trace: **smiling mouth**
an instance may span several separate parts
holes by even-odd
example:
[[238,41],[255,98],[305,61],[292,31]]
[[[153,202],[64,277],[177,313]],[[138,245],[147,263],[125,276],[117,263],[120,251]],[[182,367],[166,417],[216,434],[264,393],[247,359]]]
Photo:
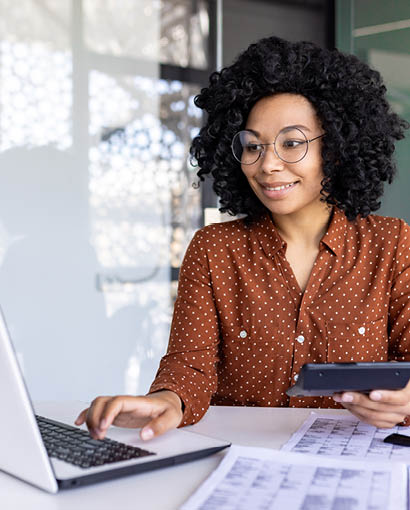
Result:
[[267,190],[268,191],[279,191],[284,190],[293,186],[298,182],[296,180],[295,182],[284,185],[277,186],[273,187],[268,187],[270,186],[263,185],[263,188]]

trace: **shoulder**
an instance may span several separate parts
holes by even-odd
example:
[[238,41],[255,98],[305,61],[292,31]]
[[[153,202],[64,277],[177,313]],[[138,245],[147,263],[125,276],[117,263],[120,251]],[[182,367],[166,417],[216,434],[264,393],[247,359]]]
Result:
[[359,219],[354,222],[354,227],[357,233],[357,241],[366,245],[376,254],[384,259],[391,257],[396,264],[401,265],[401,261],[407,263],[409,259],[410,247],[410,227],[404,219],[374,215],[369,215],[368,217]]
[[219,223],[210,224],[198,230],[195,234],[192,242],[196,245],[208,246],[209,247],[222,245],[226,246],[236,242],[241,239],[248,238],[251,231],[250,227],[242,219],[235,220]]
[[219,261],[228,260],[231,254],[240,250],[240,246],[244,244],[249,238],[251,230],[242,219],[220,223],[211,224],[198,230],[193,237],[186,251],[184,258],[184,267],[192,263],[206,265],[212,264]]
[[395,239],[399,239],[406,231],[409,236],[409,225],[403,220],[399,218],[376,215],[370,215],[365,218],[357,218],[352,224],[364,235],[370,235],[370,237],[376,237],[382,239],[391,241]]

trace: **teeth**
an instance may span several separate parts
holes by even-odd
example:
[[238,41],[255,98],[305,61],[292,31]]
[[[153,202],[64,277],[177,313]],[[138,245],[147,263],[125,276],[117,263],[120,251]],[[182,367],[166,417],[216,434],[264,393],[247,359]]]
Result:
[[285,189],[290,187],[293,186],[294,183],[289,183],[291,184],[281,186],[273,187],[264,187],[269,191],[277,191]]

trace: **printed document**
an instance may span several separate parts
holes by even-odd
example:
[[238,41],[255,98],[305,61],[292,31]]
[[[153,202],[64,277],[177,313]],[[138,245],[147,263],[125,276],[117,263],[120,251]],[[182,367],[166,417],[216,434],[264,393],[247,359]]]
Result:
[[398,433],[410,436],[410,428],[397,426],[390,429],[380,429],[362,422],[352,416],[328,416],[313,412],[282,448],[282,450],[301,453],[314,454],[324,456],[359,457],[394,460],[410,464],[410,448],[382,442],[384,438],[392,433]]
[[267,449],[237,446],[232,446],[220,465],[184,505],[180,510],[322,510],[342,509],[353,510],[405,510],[407,502],[407,469],[405,464],[400,462],[370,461],[359,462],[346,458],[335,458]]

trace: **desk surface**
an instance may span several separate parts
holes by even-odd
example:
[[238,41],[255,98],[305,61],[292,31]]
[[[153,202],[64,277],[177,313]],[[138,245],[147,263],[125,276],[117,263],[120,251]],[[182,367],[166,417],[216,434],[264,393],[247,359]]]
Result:
[[[209,475],[217,466],[225,453],[221,452],[210,457],[181,465],[111,481],[50,495],[0,471],[0,507],[9,510],[37,509],[46,510],[135,510],[139,508],[146,510],[176,510]],[[311,409],[223,407],[211,407],[201,422],[188,428],[189,430],[243,445],[260,446],[278,449],[302,423],[310,413]],[[77,402],[46,402],[35,405],[37,413],[52,418],[71,423],[85,404]],[[319,411],[328,414],[344,414],[348,411],[327,409]],[[121,430],[115,429],[115,439],[120,438]]]

